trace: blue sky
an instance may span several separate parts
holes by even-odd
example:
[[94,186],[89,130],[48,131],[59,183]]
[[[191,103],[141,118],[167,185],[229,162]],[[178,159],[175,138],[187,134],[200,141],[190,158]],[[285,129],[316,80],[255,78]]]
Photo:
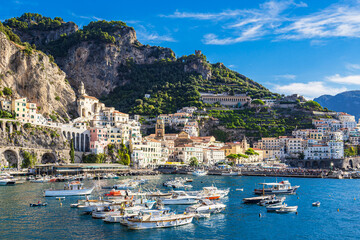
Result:
[[325,94],[334,94],[347,90],[360,90],[360,1],[353,0],[337,1],[330,0],[324,1],[315,0],[255,1],[234,0],[210,1],[191,1],[187,0],[177,1],[113,1],[73,1],[65,0],[59,1],[37,0],[30,1],[20,0],[0,0],[0,20],[18,16],[25,12],[34,12],[51,17],[60,16],[66,21],[73,21],[81,27],[92,21],[101,19],[108,20],[121,20],[134,27],[140,43],[173,48],[177,56],[188,55],[199,49],[207,56],[210,62],[222,62],[230,68],[262,84],[273,91],[286,94],[299,93],[310,99]]

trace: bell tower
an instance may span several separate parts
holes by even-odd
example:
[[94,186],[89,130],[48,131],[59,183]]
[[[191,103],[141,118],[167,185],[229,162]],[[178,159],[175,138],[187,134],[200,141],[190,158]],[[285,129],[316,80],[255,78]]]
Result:
[[84,88],[84,83],[81,81],[79,88],[78,92],[79,90],[79,95],[82,96],[86,95],[85,86]]
[[159,139],[163,139],[165,135],[165,127],[164,120],[162,118],[158,118],[156,122],[155,133],[155,138]]

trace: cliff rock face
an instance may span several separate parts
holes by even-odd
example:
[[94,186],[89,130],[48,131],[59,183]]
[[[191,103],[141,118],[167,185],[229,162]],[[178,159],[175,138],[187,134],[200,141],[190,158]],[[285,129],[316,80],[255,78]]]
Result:
[[38,51],[34,51],[29,54],[23,51],[24,47],[15,44],[7,39],[6,35],[0,32],[0,79],[1,77],[0,87],[10,87],[13,91],[13,97],[27,97],[29,101],[37,103],[37,105],[41,107],[40,112],[46,115],[47,114],[57,115],[63,118],[69,118],[68,110],[72,111],[75,110],[75,94],[72,88],[66,81],[66,74],[54,63],[50,62],[49,58],[43,53]]
[[82,42],[69,49],[66,57],[56,58],[56,61],[59,65],[67,74],[71,85],[75,87],[79,86],[80,82],[84,82],[88,94],[99,97],[110,92],[116,87],[125,84],[126,80],[121,82],[118,77],[118,67],[128,61],[132,61],[138,64],[149,64],[159,59],[164,59],[168,58],[173,60],[175,59],[173,51],[168,48],[153,47],[142,45],[136,40],[136,31],[129,27],[125,27],[122,31],[115,34],[116,41],[114,44],[110,43],[96,43],[92,41]]
[[14,27],[13,32],[19,36],[22,41],[23,42],[27,42],[31,44],[34,44],[39,47],[48,43],[52,41],[59,39],[62,34],[70,34],[75,32],[78,30],[78,26],[75,23],[71,22],[66,22],[57,28],[53,30],[42,31],[40,30],[24,31],[20,31],[15,28]]

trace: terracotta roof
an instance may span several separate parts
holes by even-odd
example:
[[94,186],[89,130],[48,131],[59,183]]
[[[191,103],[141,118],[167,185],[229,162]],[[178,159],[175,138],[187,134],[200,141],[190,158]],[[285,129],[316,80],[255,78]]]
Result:
[[98,99],[92,96],[87,96],[85,95],[81,97],[86,98],[87,98],[95,100],[99,100]]

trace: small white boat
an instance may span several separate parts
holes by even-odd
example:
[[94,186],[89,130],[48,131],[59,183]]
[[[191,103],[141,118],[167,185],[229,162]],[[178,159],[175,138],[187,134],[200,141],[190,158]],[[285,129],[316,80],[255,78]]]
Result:
[[14,184],[16,184],[16,180],[8,178],[2,178],[4,179],[0,179],[0,186],[16,185]]
[[246,204],[256,204],[263,200],[270,200],[274,198],[276,196],[274,195],[263,195],[265,196],[252,197],[248,198],[244,198],[243,201]]
[[184,225],[191,223],[194,217],[194,214],[172,214],[158,215],[152,214],[154,215],[147,215],[136,217],[132,217],[127,219],[127,227],[130,229],[142,229],[159,228],[172,227]]
[[277,210],[282,209],[280,208],[288,206],[286,204],[278,203],[277,204],[273,204],[266,206],[267,211],[270,212],[275,212]]
[[312,206],[320,207],[318,206],[320,206],[320,202],[318,201],[313,203],[312,202]]
[[90,188],[83,188],[83,183],[82,183],[78,181],[74,181],[65,185],[64,189],[59,190],[55,190],[51,189],[45,190],[45,197],[50,197],[69,196],[73,196],[90,195],[94,189],[94,187]]
[[192,173],[192,174],[196,176],[203,176],[207,175],[207,172],[203,170],[197,170]]
[[242,188],[237,188],[236,191],[244,191],[244,189]]
[[298,206],[284,206],[280,208],[281,209],[276,210],[276,213],[284,213],[297,212]]
[[219,213],[226,209],[226,205],[221,203],[216,203],[211,201],[207,199],[203,199],[205,200],[200,200],[200,203],[189,207],[185,210],[186,212],[203,213]]

